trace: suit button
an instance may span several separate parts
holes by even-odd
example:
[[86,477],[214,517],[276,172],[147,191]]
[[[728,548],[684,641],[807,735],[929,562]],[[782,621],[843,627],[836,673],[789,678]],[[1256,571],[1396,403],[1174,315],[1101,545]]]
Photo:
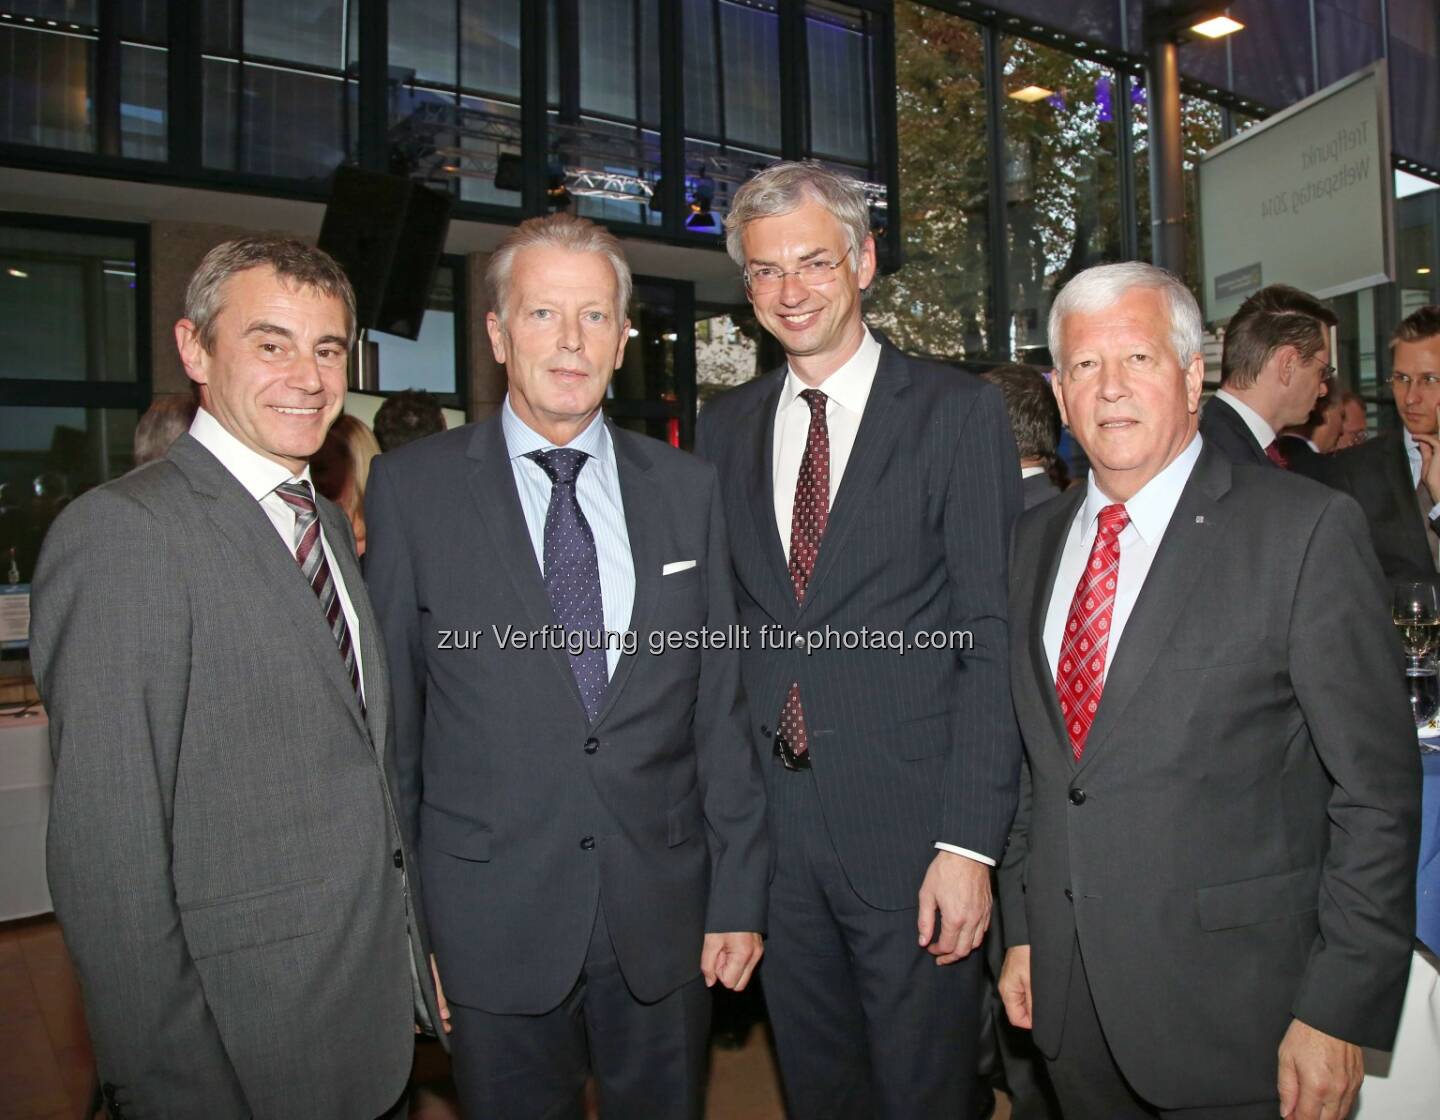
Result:
[[403,854],[401,849],[396,849],[393,854],[392,858],[395,868],[403,868],[404,859],[403,858]]
[[585,851],[590,851],[594,849],[595,845],[595,840],[593,836],[585,836],[580,841],[579,847]]
[[1072,890],[1069,888],[1064,889],[1064,894],[1067,900],[1073,901],[1073,897]]
[[1071,804],[1075,806],[1082,805],[1086,800],[1087,795],[1083,789],[1073,788],[1069,792],[1068,797]]
[[772,737],[772,732],[768,725],[763,724],[759,726],[762,736],[768,739]]
[[588,754],[592,754],[596,753],[599,747],[599,742],[596,738],[592,737],[586,740],[584,744],[584,752]]

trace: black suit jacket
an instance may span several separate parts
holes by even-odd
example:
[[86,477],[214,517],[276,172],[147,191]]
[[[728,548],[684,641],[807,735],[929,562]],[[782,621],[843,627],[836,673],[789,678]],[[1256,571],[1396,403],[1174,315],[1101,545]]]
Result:
[[1373,545],[1386,577],[1392,581],[1434,579],[1437,560],[1432,556],[1417,499],[1403,438],[1399,432],[1384,432],[1354,447],[1323,456],[1292,463],[1292,469],[1342,491],[1355,498],[1365,512]]
[[[418,851],[431,932],[447,998],[496,1013],[539,1013],[556,1007],[575,984],[584,961],[599,896],[625,981],[637,998],[653,1002],[698,975],[703,933],[764,930],[769,857],[763,784],[746,730],[738,654],[733,648],[651,650],[655,631],[722,632],[736,621],[719,487],[713,468],[660,442],[611,427],[636,582],[631,629],[639,647],[621,657],[596,721],[590,724],[564,650],[501,648],[493,628],[534,632],[556,624],[521,508],[499,416],[394,450],[375,460],[367,492],[367,576],[392,666],[398,809]],[[664,576],[663,566],[688,559],[696,565]]]
[[[1005,582],[1007,540],[1021,501],[1018,459],[999,390],[951,367],[909,358],[885,343],[854,447],[832,507],[804,605],[797,606],[775,518],[772,467],[774,416],[786,371],[776,370],[711,402],[701,414],[697,450],[720,468],[741,618],[750,630],[832,632],[837,642],[861,631],[904,635],[905,649],[775,649],[753,640],[742,661],[753,736],[763,754],[772,752],[772,733],[790,684],[799,681],[814,762],[813,776],[840,859],[853,889],[872,907],[911,908],[938,840],[998,858],[1014,811],[1020,749],[1008,688]],[[916,635],[967,630],[974,638],[970,650],[915,648]]]
[[1303,466],[1321,455],[1301,436],[1280,433],[1277,437],[1277,448],[1288,462],[1288,469],[1303,471]]
[[1388,1050],[1402,1003],[1412,945],[1420,783],[1415,735],[1403,686],[1403,657],[1388,613],[1389,596],[1354,501],[1287,472],[1234,466],[1207,444],[1180,498],[1115,653],[1082,761],[1073,760],[1042,638],[1062,547],[1086,488],[1082,486],[1024,516],[1016,529],[1011,599],[1013,688],[1028,759],[1021,803],[1000,878],[1007,939],[1031,946],[1035,1042],[1052,1057],[1059,1051],[1072,954],[1078,938],[1099,1017],[1119,1068],[1141,1096],[1163,1109],[1220,1106],[1274,1097],[1277,1047],[1292,1017],[1350,1042]]
[[1028,510],[1062,493],[1046,472],[1022,478],[1022,485],[1023,507]]
[[1198,429],[1206,443],[1223,453],[1235,465],[1253,464],[1271,468],[1275,467],[1237,411],[1221,398],[1212,396],[1203,406]]

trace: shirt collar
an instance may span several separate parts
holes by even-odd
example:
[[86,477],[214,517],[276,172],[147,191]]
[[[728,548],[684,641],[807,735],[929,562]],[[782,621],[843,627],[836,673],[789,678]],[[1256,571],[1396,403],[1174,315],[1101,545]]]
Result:
[[1236,411],[1262,449],[1267,448],[1276,438],[1276,431],[1253,408],[1235,396],[1220,388],[1215,394],[1216,397],[1222,399]]
[[[840,406],[854,413],[863,413],[876,373],[882,348],[872,334],[862,326],[864,336],[857,352],[819,386],[826,396]],[[810,388],[788,366],[778,410],[783,411],[793,403],[804,389]]]
[[290,481],[310,481],[310,468],[308,462],[298,474],[292,475],[287,468],[260,454],[243,443],[202,406],[197,411],[189,431],[190,435],[210,451],[256,501],[263,500],[281,484]]
[[[1143,543],[1153,548],[1162,537],[1201,451],[1202,440],[1197,432],[1179,455],[1124,504],[1130,523]],[[1100,488],[1092,471],[1087,484],[1087,494],[1082,510],[1083,539],[1093,534],[1093,528],[1103,507],[1115,503]]]
[[[536,432],[520,418],[513,408],[508,393],[502,407],[501,424],[509,456],[512,461],[536,451],[555,449],[559,446]],[[602,411],[595,416],[587,427],[565,446],[583,452],[609,466],[614,464],[613,443]]]

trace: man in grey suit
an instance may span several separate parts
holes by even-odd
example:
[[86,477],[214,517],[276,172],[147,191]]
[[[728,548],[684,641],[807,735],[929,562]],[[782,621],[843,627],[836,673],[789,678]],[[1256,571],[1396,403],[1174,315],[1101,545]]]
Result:
[[439,1023],[433,988],[420,988],[422,931],[384,770],[389,749],[387,664],[343,514],[311,492],[306,462],[342,407],[355,307],[349,283],[330,257],[298,242],[256,237],[221,244],[207,255],[190,282],[176,338],[187,373],[200,387],[200,411],[166,456],[78,499],[54,523],[33,582],[32,659],[50,722],[55,778],[49,828],[48,870],[56,911],[79,976],[104,1094],[111,1116],[353,1120],[388,1114],[406,1090],[416,1017]]
[[1420,783],[1416,743],[1383,579],[1360,510],[1350,498],[1283,471],[1235,464],[1196,434],[1203,366],[1201,313],[1177,278],[1150,265],[1129,262],[1082,271],[1058,296],[1049,318],[1056,396],[1066,423],[1091,460],[1090,482],[1025,515],[1016,527],[1011,598],[1013,693],[1027,752],[1022,794],[1000,878],[1008,948],[1000,988],[1013,1024],[1032,1028],[1067,1117],[1210,1119],[1345,1117],[1361,1078],[1360,1046],[1387,1047],[1395,1029],[1410,960]]
[[983,379],[997,386],[1001,391],[1020,460],[1024,509],[1028,510],[1063,492],[1050,477],[1049,469],[1056,461],[1062,426],[1053,395],[1043,374],[1032,367],[1016,363],[1006,363],[982,373]]
[[454,1019],[454,1067],[462,1108],[476,1118],[581,1117],[585,1077],[594,1074],[605,1116],[680,1119],[700,1116],[712,984],[743,990],[762,952],[769,853],[762,780],[746,735],[733,596],[718,482],[712,468],[664,444],[607,423],[600,406],[629,334],[630,271],[613,236],[586,220],[558,214],[524,222],[491,257],[489,333],[496,359],[506,366],[509,393],[499,415],[392,451],[376,460],[367,492],[367,573],[394,670],[400,814],[419,855],[439,968]]
[[951,367],[910,359],[870,334],[861,317],[861,291],[875,275],[875,251],[863,189],[814,163],[773,165],[737,191],[728,219],[729,245],[759,319],[787,351],[787,365],[709,403],[700,418],[699,452],[719,466],[741,617],[756,640],[742,660],[752,736],[765,761],[777,865],[771,888],[765,991],[792,1118],[966,1116],[973,1107],[983,939],[991,907],[990,868],[1000,855],[1015,804],[1020,748],[1008,691],[1005,574],[1010,525],[1020,508],[1020,470],[999,390]]

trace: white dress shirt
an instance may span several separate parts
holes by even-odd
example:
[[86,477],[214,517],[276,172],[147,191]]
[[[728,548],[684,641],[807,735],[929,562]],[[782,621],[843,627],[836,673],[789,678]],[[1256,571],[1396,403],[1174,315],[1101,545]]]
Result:
[[1223,389],[1219,389],[1213,396],[1223,400],[1236,411],[1263,451],[1276,439],[1277,434],[1267,421],[1258,414],[1252,407]]
[[1022,480],[1031,477],[1041,475],[1047,473],[1045,466],[1033,466],[1029,467],[1022,467],[1021,476]]
[[[589,425],[566,446],[587,453],[591,458],[576,477],[576,499],[594,537],[601,588],[603,622],[609,634],[619,635],[629,627],[635,592],[635,574],[612,437],[602,414],[597,414]],[[556,449],[556,445],[529,427],[514,410],[507,395],[502,408],[502,430],[534,554],[543,575],[544,569],[544,529],[553,485],[547,472],[527,454],[535,451]],[[618,641],[608,639],[605,648],[608,674],[612,679],[622,652]]]
[[[867,328],[857,352],[817,387],[827,395],[826,418],[830,456],[829,500],[832,507],[849,460],[878,367],[882,347]],[[788,566],[795,492],[808,438],[811,410],[799,393],[809,387],[789,368],[777,405],[773,454],[773,485],[776,522]],[[993,858],[937,840],[935,847],[995,867]]]
[[[818,387],[827,396],[826,415],[830,454],[830,503],[833,504],[852,451],[865,406],[874,381],[881,352],[880,345],[866,328],[860,347],[853,356]],[[788,370],[777,406],[773,455],[774,502],[777,526],[788,565],[795,492],[807,442],[811,415],[810,407],[799,395],[808,387],[792,370]]]
[[[1124,504],[1130,521],[1118,539],[1120,552],[1117,584],[1106,651],[1105,670],[1107,677],[1125,628],[1182,493],[1198,459],[1203,442],[1197,432],[1181,453]],[[1087,481],[1087,495],[1069,527],[1045,619],[1043,641],[1053,683],[1068,614],[1097,533],[1099,513],[1114,501],[1101,490],[1092,471]]]
[[[205,447],[260,505],[291,555],[295,555],[296,512],[277,492],[277,486],[287,482],[311,481],[308,463],[299,474],[293,475],[283,466],[251,449],[234,436],[204,409],[199,408],[188,432]],[[349,631],[361,683],[361,694],[363,699],[363,670],[359,623],[341,573],[321,523],[320,542],[334,582]]]

